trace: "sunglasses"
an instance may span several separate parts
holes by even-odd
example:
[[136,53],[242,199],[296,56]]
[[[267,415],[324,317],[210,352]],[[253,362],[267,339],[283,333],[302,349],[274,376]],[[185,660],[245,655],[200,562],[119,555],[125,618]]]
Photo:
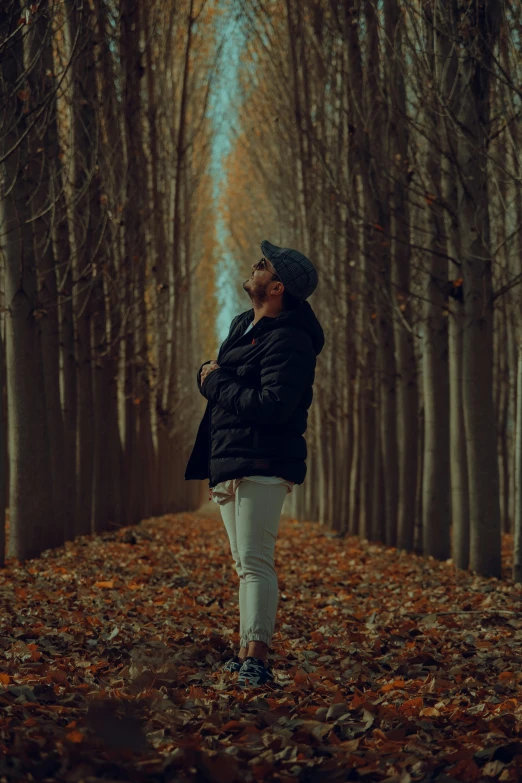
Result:
[[[267,259],[263,258],[254,265],[254,270],[263,269],[267,270],[268,271],[272,271],[268,268],[268,264]],[[282,282],[278,276],[274,273],[272,273],[272,279],[277,281]]]

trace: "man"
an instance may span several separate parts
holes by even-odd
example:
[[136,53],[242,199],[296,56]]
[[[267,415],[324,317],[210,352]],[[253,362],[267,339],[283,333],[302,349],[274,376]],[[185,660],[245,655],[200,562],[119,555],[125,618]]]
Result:
[[240,652],[224,666],[225,670],[239,672],[238,685],[259,685],[275,678],[267,663],[267,654],[274,629],[278,599],[277,576],[274,567],[275,543],[284,499],[295,483],[301,484],[305,479],[307,450],[305,438],[309,405],[312,401],[316,359],[325,344],[323,331],[307,300],[316,288],[318,277],[312,262],[297,250],[277,247],[265,240],[261,244],[263,258],[252,266],[252,276],[242,284],[252,303],[252,308],[233,319],[228,336],[219,350],[218,358],[204,363],[197,374],[198,389],[208,402],[185,473],[185,479],[209,479],[210,497],[219,504],[239,578],[240,632]]

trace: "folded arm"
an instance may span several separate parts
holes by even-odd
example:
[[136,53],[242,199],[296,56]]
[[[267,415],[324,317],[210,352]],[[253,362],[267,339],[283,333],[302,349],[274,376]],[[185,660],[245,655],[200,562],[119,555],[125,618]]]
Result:
[[200,391],[201,391],[201,372],[203,367],[207,364],[211,363],[214,360],[207,360],[209,361],[203,363],[199,369],[197,373],[197,384]]
[[[206,364],[210,364],[213,360],[209,360],[203,363],[199,369],[197,373],[197,385],[199,390],[201,391],[201,373],[202,369]],[[234,328],[237,321],[240,316],[235,316],[232,321],[229,329],[229,333],[228,338],[232,333]]]
[[242,383],[233,372],[222,367],[210,372],[201,385],[200,391],[208,400],[219,405],[244,420],[262,422],[281,423],[289,419],[299,403],[304,389],[313,381],[316,359],[311,343],[307,340],[297,343],[289,338],[283,338],[275,343],[272,347],[261,359],[261,389],[253,388]]

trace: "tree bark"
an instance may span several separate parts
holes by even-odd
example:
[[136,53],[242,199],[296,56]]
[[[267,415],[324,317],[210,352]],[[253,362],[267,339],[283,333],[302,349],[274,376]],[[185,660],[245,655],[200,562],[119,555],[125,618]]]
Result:
[[47,109],[31,134],[29,144],[31,157],[41,172],[31,199],[34,250],[38,265],[37,277],[38,281],[39,313],[38,323],[41,339],[44,377],[44,390],[49,439],[53,502],[54,513],[49,521],[47,538],[49,547],[59,546],[65,541],[67,504],[67,488],[63,480],[65,467],[65,453],[64,432],[60,392],[58,298],[57,292],[56,263],[52,239],[55,216],[55,205],[58,194],[57,172],[59,156],[56,98],[52,46],[52,11],[47,2],[41,2],[35,19],[32,23],[25,38],[25,62],[29,71],[28,84],[35,107],[48,103]]
[[501,577],[500,542],[499,473],[494,409],[492,396],[493,338],[492,267],[488,205],[487,151],[490,122],[490,107],[489,90],[494,48],[498,33],[500,10],[496,2],[486,0],[481,4],[467,10],[460,19],[460,27],[465,36],[459,60],[459,74],[462,98],[459,119],[461,130],[458,149],[459,183],[459,206],[465,322],[463,354],[463,398],[469,477],[470,519],[470,566],[481,575]]
[[515,467],[515,504],[514,529],[513,562],[512,577],[515,582],[522,583],[522,345],[519,345],[518,356],[517,379],[517,393],[515,449],[516,460]]
[[[444,560],[450,557],[450,483],[449,460],[449,388],[447,278],[446,242],[443,205],[441,195],[441,170],[440,139],[437,104],[433,93],[425,111],[426,123],[431,139],[427,139],[424,148],[424,159],[428,176],[428,186],[432,190],[426,194],[426,230],[429,237],[430,251],[427,255],[424,295],[424,317],[422,346],[423,364],[424,431],[423,488],[423,554]],[[437,19],[433,4],[426,7],[426,32],[430,78],[435,82],[437,77],[436,64],[436,33]]]
[[410,234],[409,181],[409,135],[406,106],[406,93],[403,72],[404,53],[403,48],[404,23],[397,0],[388,0],[385,6],[385,23],[389,125],[389,149],[388,158],[393,180],[391,234],[392,284],[391,297],[394,309],[393,325],[397,362],[397,412],[399,471],[397,534],[397,547],[412,552],[415,515],[418,436],[418,405],[417,370],[413,336],[411,304],[409,300],[411,247]]
[[73,308],[75,327],[75,351],[77,366],[77,483],[75,526],[76,535],[92,534],[93,530],[94,416],[91,339],[93,267],[97,261],[96,254],[102,228],[100,209],[100,174],[96,167],[99,142],[99,127],[96,116],[96,86],[93,41],[94,20],[91,10],[80,0],[67,0],[70,41],[78,41],[78,50],[73,66],[73,117],[72,121],[73,139],[73,185],[76,201],[73,216],[73,269],[74,275]]
[[2,53],[0,64],[4,95],[12,95],[5,105],[8,131],[3,138],[2,152],[15,151],[8,155],[2,167],[1,232],[4,237],[3,250],[5,261],[5,302],[8,309],[6,329],[6,363],[9,425],[10,499],[10,532],[8,550],[10,556],[23,560],[37,556],[48,546],[48,525],[53,513],[48,432],[44,394],[44,376],[39,329],[35,315],[38,305],[36,270],[37,266],[32,235],[30,201],[38,176],[37,163],[30,155],[30,133],[26,135],[28,116],[11,86],[23,82],[23,31],[17,24],[22,12],[18,2],[14,2],[0,10],[0,38],[5,41],[12,36],[10,49]]

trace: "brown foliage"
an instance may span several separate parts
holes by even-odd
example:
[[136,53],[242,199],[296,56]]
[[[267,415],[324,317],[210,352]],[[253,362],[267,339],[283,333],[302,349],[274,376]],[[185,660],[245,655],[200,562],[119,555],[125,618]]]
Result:
[[[326,536],[313,524],[283,520],[277,552],[280,600],[272,653],[276,683],[241,693],[235,685],[236,676],[220,670],[237,642],[237,586],[224,529],[216,518],[179,514],[93,538],[85,537],[21,566],[13,560],[2,573],[2,621],[0,651],[1,748],[0,774],[21,779],[163,781],[175,779],[232,783],[243,780],[322,780],[437,781],[519,780],[522,763],[519,645],[522,623],[519,612],[520,586],[475,577],[453,567],[363,542]],[[510,542],[505,541],[504,562],[507,570]]]

